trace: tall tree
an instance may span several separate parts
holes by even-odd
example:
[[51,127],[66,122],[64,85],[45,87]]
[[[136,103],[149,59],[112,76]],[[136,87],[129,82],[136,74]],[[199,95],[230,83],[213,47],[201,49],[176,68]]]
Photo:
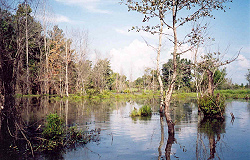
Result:
[[23,61],[19,63],[19,72],[17,75],[17,90],[19,93],[26,94],[33,92],[34,95],[36,86],[35,84],[38,80],[38,73],[37,66],[40,61],[39,58],[41,53],[40,52],[39,46],[43,43],[41,40],[41,24],[34,19],[31,15],[32,10],[31,9],[28,3],[23,3],[18,5],[18,9],[17,9],[15,17],[15,22],[14,20],[17,36],[17,45],[20,49],[22,53],[21,56],[22,60]]
[[[173,72],[171,83],[169,83],[164,102],[165,106],[165,114],[169,129],[169,133],[174,134],[174,124],[171,119],[170,115],[169,110],[170,103],[176,80],[177,74],[177,56],[186,52],[192,48],[178,53],[178,48],[184,44],[187,43],[194,45],[196,44],[196,40],[202,37],[198,37],[194,29],[191,28],[190,32],[185,36],[190,38],[181,42],[179,37],[178,39],[177,33],[177,29],[183,26],[187,23],[191,21],[196,21],[203,17],[212,17],[212,10],[224,10],[225,8],[224,3],[230,0],[214,0],[216,1],[204,0],[189,1],[181,0],[121,0],[128,6],[129,10],[137,11],[145,15],[144,22],[148,21],[153,18],[156,17],[161,20],[166,27],[172,30],[171,40],[174,47],[172,56],[173,64],[172,68]],[[143,30],[148,31],[152,33],[157,33],[152,30],[156,29],[161,28],[158,24],[152,28],[148,26],[140,28],[136,27],[137,31]],[[185,10],[187,10],[186,14],[180,14]]]
[[248,85],[250,86],[250,69],[248,69],[248,73],[244,76],[246,76],[246,80],[248,81]]
[[20,44],[18,47],[18,40],[17,35],[18,37],[17,31],[15,25],[15,16],[10,13],[10,12],[6,10],[2,10],[2,6],[0,9],[0,68],[0,98],[1,110],[0,114],[1,122],[0,133],[1,131],[0,138],[1,144],[0,148],[4,147],[8,148],[12,142],[15,142],[17,134],[17,130],[16,126],[18,117],[17,114],[14,95],[15,95],[17,73],[18,69],[18,64],[20,61],[21,53],[22,49]]
[[91,69],[92,63],[87,58],[90,53],[89,44],[89,39],[88,32],[85,30],[73,30],[72,34],[73,46],[75,50],[75,57],[74,61],[76,62],[76,72],[77,76],[76,81],[76,88],[77,92],[81,93],[81,95],[85,94],[86,91],[85,91],[87,83],[89,82],[89,77],[91,73]]
[[[188,87],[190,87],[190,82],[192,78],[191,75],[191,69],[190,64],[191,66],[191,60],[184,59],[180,59],[179,55],[177,58],[177,67],[178,65],[177,73],[175,89],[179,90],[181,88],[185,86]],[[169,61],[167,63],[163,64],[162,70],[163,80],[164,84],[167,85],[171,82],[172,74],[173,74],[172,67],[172,59],[169,59]]]
[[50,39],[49,37],[50,43],[49,41],[50,46],[49,51],[50,51],[48,56],[49,66],[50,90],[51,88],[50,92],[53,94],[54,90],[57,94],[59,93],[62,97],[63,91],[63,86],[62,88],[63,78],[63,65],[62,67],[63,60],[62,55],[63,57],[63,53],[65,53],[65,41],[63,31],[62,29],[58,28],[58,26],[54,26],[52,31],[49,32]]
[[111,79],[111,74],[112,76],[113,72],[111,69],[110,62],[107,58],[105,59],[98,59],[97,63],[95,64],[93,69],[92,72],[92,78],[91,76],[92,83],[92,87],[98,90],[103,91],[105,89],[110,89],[112,84],[114,80]]

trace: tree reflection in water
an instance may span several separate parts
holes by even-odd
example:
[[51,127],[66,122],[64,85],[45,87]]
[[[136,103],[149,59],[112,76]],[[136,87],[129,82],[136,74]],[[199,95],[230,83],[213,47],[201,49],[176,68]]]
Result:
[[[196,148],[196,159],[211,159],[215,158],[215,155],[219,160],[220,158],[218,153],[216,153],[216,146],[219,142],[221,139],[221,134],[225,133],[225,123],[224,119],[216,119],[208,118],[204,118],[199,122],[198,127],[197,137]],[[209,147],[209,152],[207,151],[206,142],[206,138],[208,139]]]
[[[175,141],[175,139],[174,134],[172,134],[168,133],[168,138],[165,150],[165,156],[166,160],[170,160],[171,158],[170,159],[172,145]],[[158,149],[159,154],[158,159],[159,160],[163,159],[162,154],[162,150],[161,150],[164,143],[164,117],[162,114],[160,117],[161,133],[161,138]]]
[[161,140],[159,144],[158,151],[159,153],[158,160],[160,160],[162,155],[162,151],[161,150],[164,143],[164,123],[163,125],[164,121],[163,118],[165,117],[161,116],[160,117],[161,134]]

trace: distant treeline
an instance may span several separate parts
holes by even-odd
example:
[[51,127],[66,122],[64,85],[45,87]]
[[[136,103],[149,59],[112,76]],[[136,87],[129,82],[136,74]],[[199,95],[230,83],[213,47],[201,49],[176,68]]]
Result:
[[[16,82],[15,89],[17,94],[56,94],[62,96],[70,94],[79,94],[83,95],[89,92],[95,92],[99,93],[105,90],[114,90],[118,92],[128,92],[144,90],[159,90],[159,85],[157,79],[157,71],[151,68],[146,68],[143,76],[138,78],[133,82],[128,80],[126,76],[114,72],[111,68],[109,59],[104,59],[96,58],[95,62],[90,61],[87,57],[90,51],[87,32],[75,31],[71,36],[66,36],[64,31],[57,26],[48,31],[45,20],[40,22],[31,15],[32,10],[28,4],[23,3],[18,6],[16,12],[11,12],[6,9],[0,9],[1,18],[0,23],[1,53],[3,57],[8,57],[5,61],[11,61],[13,56],[18,61],[15,72]],[[196,92],[193,70],[192,72],[191,61],[186,59],[181,59],[177,56],[178,66],[178,76],[175,85],[175,89],[187,92]],[[218,89],[237,89],[247,87],[243,85],[233,84],[230,80],[225,78],[226,74],[226,69],[217,69],[214,75],[214,83]],[[170,60],[162,66],[162,77],[165,89],[171,80],[172,72],[172,60]],[[205,90],[207,87],[207,77],[205,76],[201,84]]]

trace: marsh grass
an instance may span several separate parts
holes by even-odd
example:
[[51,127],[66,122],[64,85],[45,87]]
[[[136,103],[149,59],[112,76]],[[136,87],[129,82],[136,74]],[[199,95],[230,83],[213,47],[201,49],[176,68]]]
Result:
[[[70,94],[68,98],[65,96],[61,97],[58,95],[25,95],[17,94],[16,97],[39,97],[46,96],[50,97],[50,100],[55,101],[64,100],[68,99],[71,101],[76,102],[80,102],[84,100],[98,101],[111,100],[125,100],[125,101],[129,100],[144,99],[142,100],[153,99],[159,99],[160,95],[160,92],[158,91],[147,90],[139,92],[134,89],[133,88],[131,92],[126,90],[121,93],[116,93],[118,92],[114,91],[105,90],[101,92],[93,89],[86,90],[87,94],[83,95],[78,94],[80,93],[74,94]],[[224,95],[226,99],[231,99],[229,98],[236,99],[250,99],[250,89],[242,89],[240,90],[217,90],[214,92],[215,94],[220,93],[220,95]],[[175,91],[172,97],[174,101],[175,100],[192,99],[197,99],[197,94],[194,92],[189,92],[187,93],[183,92]]]
[[250,93],[250,89],[243,89],[239,90],[219,90],[215,91],[215,94],[219,93],[224,95],[226,97],[224,98],[231,99],[229,98],[236,99],[249,99]]
[[152,110],[150,106],[146,105],[144,105],[144,106],[139,109],[139,110],[135,108],[134,107],[134,111],[133,109],[130,115],[132,117],[140,116],[143,117],[151,116],[152,114]]

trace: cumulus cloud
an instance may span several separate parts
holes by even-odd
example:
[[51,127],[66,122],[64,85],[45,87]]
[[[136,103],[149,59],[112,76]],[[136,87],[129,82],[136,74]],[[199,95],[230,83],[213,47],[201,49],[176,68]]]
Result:
[[111,66],[114,71],[123,74],[119,72],[123,69],[125,75],[129,78],[131,73],[129,72],[132,72],[132,78],[133,80],[140,76],[142,76],[144,71],[145,67],[151,67],[151,68],[155,66],[154,61],[155,61],[155,57],[156,55],[154,50],[150,47],[145,44],[145,42],[140,41],[136,39],[126,47],[117,49],[113,48],[110,52],[111,62]]
[[243,83],[247,83],[246,79],[245,74],[247,74],[247,69],[249,69],[250,67],[250,61],[243,55],[239,55],[238,59],[235,61],[231,63],[226,66],[227,72],[227,78],[228,78],[232,79],[233,83],[237,83],[239,84]]
[[[154,35],[148,32],[143,31],[137,32],[133,31],[129,31],[130,28],[131,30],[131,26],[126,26],[128,27],[119,28],[115,28],[115,31],[120,34],[128,36],[137,36],[139,35],[144,38],[154,39],[155,40],[159,38],[158,35],[159,34],[154,34]],[[167,28],[164,28],[163,31],[164,34],[167,35],[172,35],[172,30]]]
[[102,13],[110,13],[112,12],[107,10],[101,9],[100,10],[101,5],[102,7],[105,1],[105,3],[112,1],[110,0],[105,0],[107,1],[101,0],[56,0],[56,1],[69,5],[80,6],[89,11],[89,12]]
[[58,14],[54,15],[53,14],[47,15],[46,14],[44,18],[44,15],[40,14],[38,14],[37,16],[36,14],[36,19],[40,21],[46,20],[44,21],[49,22],[56,23],[54,22],[59,23],[76,23],[73,21],[69,18],[63,15]]
[[239,66],[245,69],[249,69],[250,67],[250,61],[248,59],[247,60],[245,56],[241,55],[239,55],[238,60],[238,62]]
[[71,21],[68,17],[61,15],[56,15],[55,19],[53,20],[59,23],[64,22],[70,23]]

